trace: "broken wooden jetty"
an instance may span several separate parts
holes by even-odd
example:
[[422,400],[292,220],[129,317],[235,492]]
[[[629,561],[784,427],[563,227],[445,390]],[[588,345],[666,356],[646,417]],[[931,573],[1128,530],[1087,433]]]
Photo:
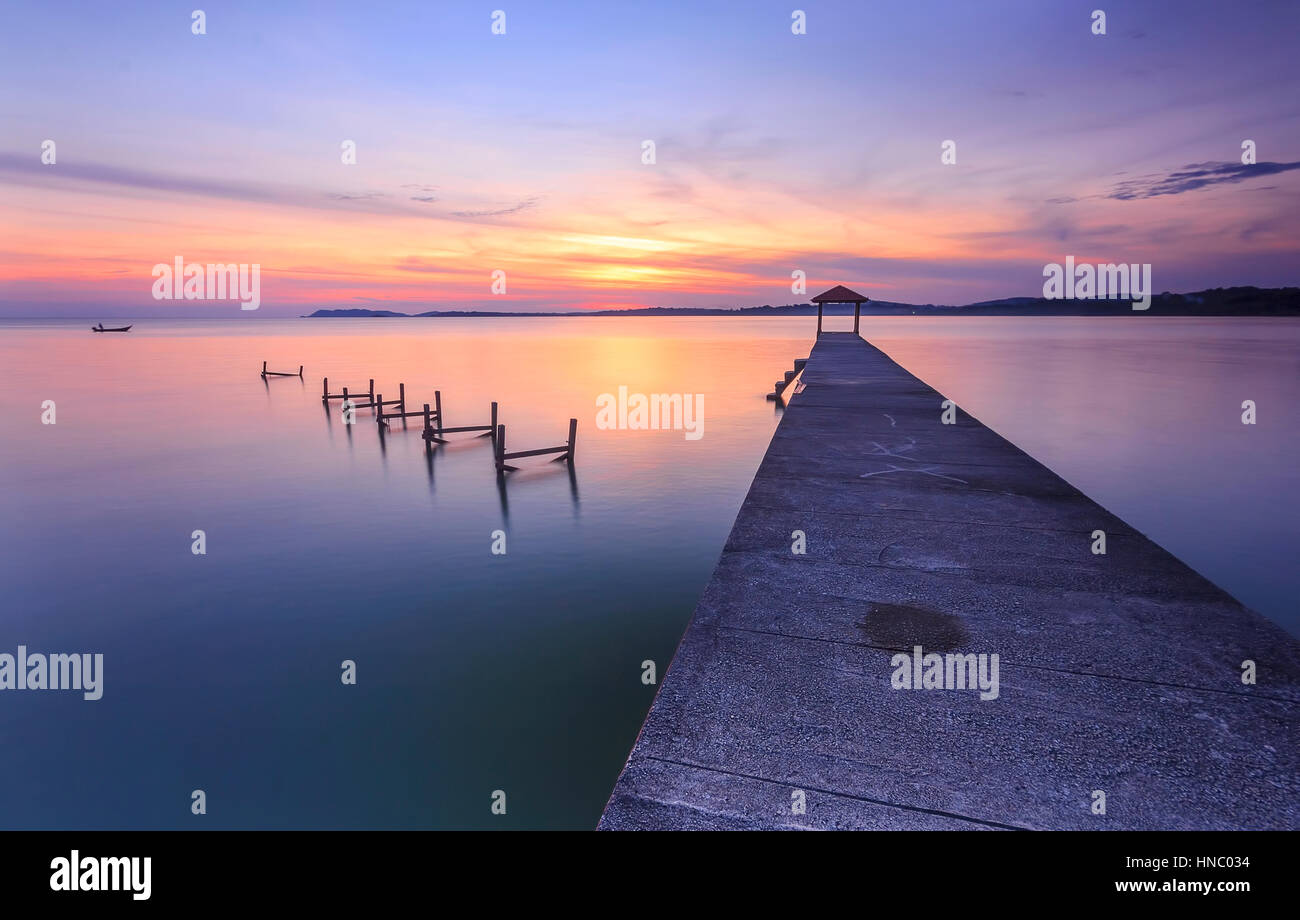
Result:
[[343,390],[345,397],[343,404],[344,408],[359,409],[374,408],[377,415],[383,415],[383,406],[388,405],[399,406],[399,412],[390,414],[394,417],[405,414],[405,392],[404,383],[399,383],[399,399],[384,401],[381,393],[373,395],[367,402],[354,402],[347,396],[348,390],[345,386]]
[[301,364],[297,373],[287,372],[276,372],[268,371],[266,361],[264,361],[262,370],[260,375],[264,378],[270,376],[303,377],[303,367]]
[[490,420],[488,424],[446,427],[443,423],[443,411],[440,391],[435,391],[435,411],[430,415],[428,403],[424,405],[425,424],[422,436],[431,445],[435,443],[448,443],[443,435],[450,433],[479,432],[479,437],[496,437],[498,414],[498,403],[494,401],[490,403]]
[[[385,401],[382,393],[375,393],[374,378],[369,379],[367,391],[353,395],[346,385],[339,393],[330,393],[327,376],[322,382],[322,401],[343,400],[344,411],[371,408],[375,410],[376,424],[385,430],[392,420],[411,418],[423,418],[422,436],[430,445],[448,443],[443,435],[453,433],[477,432],[483,437],[498,438],[498,402],[491,402],[489,422],[477,425],[445,426],[441,392],[435,389],[433,407],[425,403],[420,411],[408,410],[404,383],[399,383],[399,398]],[[574,434],[571,430],[568,447],[521,453],[515,456],[529,456],[533,453],[566,452],[566,456],[557,459],[572,459]],[[395,406],[397,411],[390,411],[387,406]],[[571,429],[575,428],[577,420],[572,420]]]
[[505,425],[498,425],[496,430],[495,453],[496,466],[498,474],[510,471],[514,471],[519,468],[508,464],[506,460],[557,453],[561,455],[554,458],[552,462],[568,461],[572,465],[576,438],[577,418],[570,418],[567,445],[511,452],[506,452],[506,442]]
[[[341,392],[334,394],[329,393],[328,381],[327,377],[323,379],[323,394],[322,401],[326,403],[331,400],[344,400],[358,398],[350,395],[348,387],[343,387]],[[374,381],[373,378],[368,381],[368,389],[364,393],[368,401],[373,401],[375,393],[374,390]]]
[[[396,401],[383,401],[382,394],[378,394],[375,404],[376,410],[375,418],[378,425],[382,428],[386,428],[391,420],[398,419],[404,419],[410,417],[423,417],[425,421],[425,428],[429,426],[432,415],[428,404],[424,404],[423,411],[406,411],[404,384],[399,384],[400,390],[400,398]],[[400,405],[399,411],[395,412],[386,411],[383,406],[394,404]],[[440,394],[435,390],[435,396],[440,402]]]
[[[1300,827],[1300,642],[1249,609],[852,333],[819,334],[801,375],[802,389],[785,411],[599,823],[602,829],[760,828],[981,829],[1223,829]],[[946,671],[910,690],[915,649],[939,657],[999,656],[995,696],[948,682]],[[1104,531],[1104,553],[1096,553],[1096,531]]]

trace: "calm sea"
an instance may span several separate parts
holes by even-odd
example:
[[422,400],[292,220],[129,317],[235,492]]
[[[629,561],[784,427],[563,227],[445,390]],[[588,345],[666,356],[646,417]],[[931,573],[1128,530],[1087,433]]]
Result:
[[[0,447],[0,651],[103,653],[104,697],[91,703],[75,692],[0,693],[0,826],[71,828],[592,828],[656,689],[640,681],[645,660],[663,675],[779,417],[763,395],[811,344],[812,319],[596,318],[442,320],[143,320],[127,335],[91,335],[88,322],[0,322],[0,405],[8,422]],[[1298,635],[1300,321],[1127,318],[864,318],[863,334],[904,366],[1249,605]],[[371,376],[388,399],[401,381],[416,406],[441,391],[448,425],[484,424],[496,399],[512,450],[561,444],[571,415],[579,418],[576,471],[535,458],[499,488],[488,441],[463,434],[428,458],[415,421],[380,438],[368,411],[351,427],[320,402],[321,378],[360,389]],[[633,392],[703,394],[704,437],[690,441],[682,431],[599,431],[594,402],[622,385]],[[263,359],[276,371],[306,366],[305,378],[259,379]],[[1259,424],[1241,424],[1241,402],[1255,400]],[[191,793],[206,793],[207,815],[191,815]],[[506,792],[506,815],[490,813],[494,790]],[[343,661],[356,662],[356,685],[340,682]],[[56,425],[41,424],[43,401],[55,401]],[[193,531],[205,531],[206,555],[191,553]],[[506,553],[491,553],[496,531],[505,532]]]

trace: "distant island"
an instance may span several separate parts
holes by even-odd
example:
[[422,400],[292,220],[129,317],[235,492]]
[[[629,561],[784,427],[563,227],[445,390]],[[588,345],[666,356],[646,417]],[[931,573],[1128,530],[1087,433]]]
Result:
[[[993,316],[1079,316],[1155,314],[1173,316],[1300,316],[1300,287],[1262,288],[1247,286],[1211,289],[1184,294],[1166,292],[1154,296],[1148,311],[1135,311],[1130,300],[1102,300],[1048,299],[1040,297],[1015,297],[960,306],[872,301],[863,305],[862,315]],[[549,312],[522,312],[467,310],[440,310],[411,314],[381,309],[354,308],[316,310],[305,318],[405,317],[410,318],[606,316],[799,316],[816,314],[816,304],[803,303],[790,305],[729,308],[697,308],[655,307],[585,311]],[[825,315],[853,315],[852,305],[827,305]]]

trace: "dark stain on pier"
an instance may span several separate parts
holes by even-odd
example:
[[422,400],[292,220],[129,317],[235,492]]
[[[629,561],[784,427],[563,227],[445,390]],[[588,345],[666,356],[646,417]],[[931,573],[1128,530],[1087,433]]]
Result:
[[958,617],[924,607],[871,602],[865,621],[859,624],[872,645],[894,648],[910,649],[918,644],[926,651],[945,652],[965,645],[969,639],[969,634]]

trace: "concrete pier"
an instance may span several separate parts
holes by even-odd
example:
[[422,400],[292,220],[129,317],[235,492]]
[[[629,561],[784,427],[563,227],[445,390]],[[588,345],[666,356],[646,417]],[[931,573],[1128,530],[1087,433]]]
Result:
[[[786,410],[600,822],[601,829],[848,828],[877,829],[1211,829],[1300,827],[1300,642],[1238,602],[958,407],[954,424],[942,424],[942,397],[855,334],[822,334],[803,369],[802,388]],[[999,655],[998,696],[986,700],[974,689],[894,689],[894,657],[920,645],[926,653]],[[1106,554],[1092,553],[1096,530],[1105,531]],[[1245,661],[1255,662],[1256,684],[1241,681]],[[795,530],[806,535],[806,553],[794,553]]]

